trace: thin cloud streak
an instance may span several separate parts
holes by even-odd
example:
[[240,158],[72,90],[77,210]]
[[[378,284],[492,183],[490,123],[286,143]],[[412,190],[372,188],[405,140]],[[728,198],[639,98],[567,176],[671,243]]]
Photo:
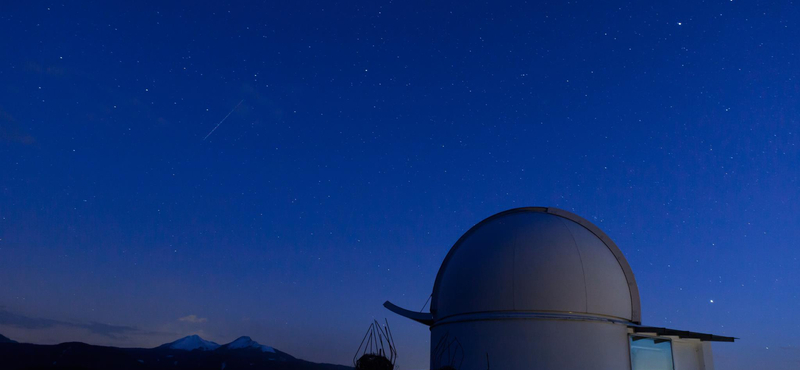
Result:
[[192,314],[178,319],[179,321],[193,323],[203,323],[207,322],[207,318],[197,317],[198,316]]
[[83,329],[95,334],[114,339],[126,338],[129,334],[157,334],[154,332],[144,331],[134,327],[121,325],[113,325],[95,322],[83,323],[78,323],[51,319],[43,318],[35,318],[11,312],[0,308],[0,325],[6,325],[26,329],[45,329],[59,326],[63,326]]

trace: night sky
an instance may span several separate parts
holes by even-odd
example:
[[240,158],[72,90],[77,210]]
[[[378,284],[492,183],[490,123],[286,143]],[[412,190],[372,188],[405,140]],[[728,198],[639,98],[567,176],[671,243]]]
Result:
[[45,343],[75,341],[118,346],[154,346],[193,333],[222,344],[243,335],[307,360],[349,364],[371,319],[388,318],[396,340],[402,370],[428,369],[429,329],[383,309],[384,299],[417,311],[426,303],[442,258],[459,236],[480,220],[502,210],[523,206],[555,206],[588,218],[615,240],[631,264],[641,291],[643,324],[740,337],[739,342],[713,344],[717,369],[800,368],[800,5],[789,2],[720,1],[554,2],[372,1],[168,2],[6,2],[0,14],[0,333],[18,341]]

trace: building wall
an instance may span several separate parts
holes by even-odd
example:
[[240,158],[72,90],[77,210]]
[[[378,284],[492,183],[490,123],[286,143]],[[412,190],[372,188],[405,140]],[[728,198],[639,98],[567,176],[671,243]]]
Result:
[[698,340],[672,340],[673,356],[675,370],[705,370],[703,358],[702,342]]
[[713,361],[710,342],[702,342],[696,339],[672,339],[674,370],[714,370]]
[[[436,325],[431,330],[431,370],[446,365],[451,365],[460,370],[527,370],[548,369],[571,370],[630,370],[630,357],[627,327],[622,324],[615,324],[608,322],[592,321],[530,319],[504,319],[500,320],[466,321]],[[457,339],[463,350],[463,363],[457,359],[455,364],[448,364],[446,360],[437,362],[435,347],[444,336]],[[452,344],[449,349],[456,351],[457,344]]]
[[703,359],[705,367],[705,370],[714,370],[713,358],[712,351],[712,346],[711,342],[704,342],[702,343],[703,355]]

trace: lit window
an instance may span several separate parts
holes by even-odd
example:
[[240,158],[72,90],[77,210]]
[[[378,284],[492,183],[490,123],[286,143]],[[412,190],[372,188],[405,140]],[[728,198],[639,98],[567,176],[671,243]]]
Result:
[[671,341],[668,339],[637,336],[630,336],[630,346],[632,370],[674,370],[673,363]]

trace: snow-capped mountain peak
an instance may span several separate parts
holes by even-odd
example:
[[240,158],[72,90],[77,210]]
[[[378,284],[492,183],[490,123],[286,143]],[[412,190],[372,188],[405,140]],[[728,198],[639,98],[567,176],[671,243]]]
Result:
[[214,350],[220,347],[220,345],[216,343],[209,341],[203,339],[197,335],[191,335],[186,337],[185,337],[164,345],[161,347],[166,347],[171,349],[191,351],[197,349],[205,351],[210,350]]
[[275,353],[275,349],[271,347],[260,344],[254,341],[248,336],[243,336],[224,346],[224,347],[228,349],[246,349],[250,348],[257,349],[261,350],[261,352],[268,352]]

